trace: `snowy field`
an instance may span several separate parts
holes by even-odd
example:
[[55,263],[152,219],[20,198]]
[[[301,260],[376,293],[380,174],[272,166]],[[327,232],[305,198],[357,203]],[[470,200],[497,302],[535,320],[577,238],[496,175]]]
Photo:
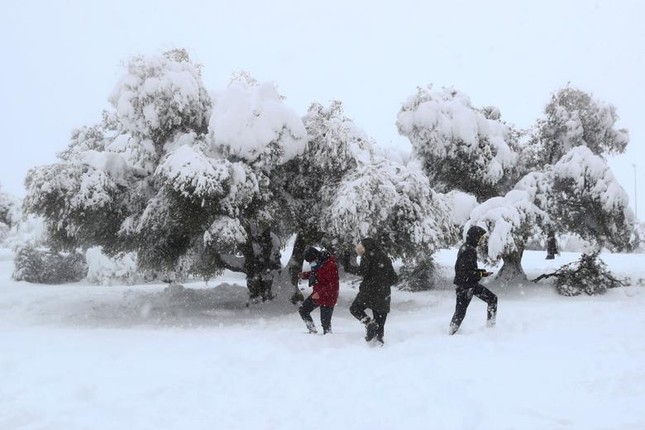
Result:
[[[455,299],[451,287],[423,293],[394,292],[383,349],[364,343],[362,328],[348,313],[357,285],[342,283],[340,300],[334,315],[332,336],[307,335],[295,308],[282,297],[269,304],[245,308],[246,294],[241,276],[228,274],[208,284],[192,283],[183,291],[167,291],[164,284],[99,287],[81,283],[55,286],[35,285],[11,281],[12,255],[6,250],[0,252],[0,429],[103,430],[164,429],[369,429],[542,429],[645,429],[645,255],[600,255],[618,277],[631,277],[631,286],[612,290],[603,296],[561,297],[547,283],[506,286],[487,284],[499,297],[498,327],[486,329],[484,304],[474,298],[460,332],[452,338],[446,334]],[[527,252],[523,262],[530,279],[578,258],[578,254],[564,254],[554,261],[544,261],[544,252]],[[438,262],[445,266],[446,277],[451,277],[455,250],[440,252]]]

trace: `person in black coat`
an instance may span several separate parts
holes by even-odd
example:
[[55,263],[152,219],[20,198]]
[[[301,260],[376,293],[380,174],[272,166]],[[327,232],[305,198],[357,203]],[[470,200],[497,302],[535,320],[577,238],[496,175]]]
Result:
[[492,328],[495,324],[497,309],[497,296],[478,282],[484,277],[490,276],[493,273],[477,267],[477,247],[481,241],[485,239],[486,232],[483,228],[476,226],[471,226],[467,233],[466,242],[460,247],[455,265],[455,277],[453,282],[456,286],[456,308],[450,324],[449,334],[451,335],[457,332],[466,314],[467,309],[473,296],[476,296],[487,303],[487,325]]
[[[350,307],[350,313],[365,325],[366,329],[365,340],[369,342],[375,338],[382,345],[384,341],[384,328],[387,316],[390,311],[391,293],[391,286],[398,282],[398,277],[392,266],[391,260],[380,248],[375,240],[370,238],[364,238],[355,248],[356,252],[361,258],[359,267],[345,265],[345,271],[364,277],[359,287],[359,292]],[[372,319],[367,315],[365,311],[368,307],[372,312]]]

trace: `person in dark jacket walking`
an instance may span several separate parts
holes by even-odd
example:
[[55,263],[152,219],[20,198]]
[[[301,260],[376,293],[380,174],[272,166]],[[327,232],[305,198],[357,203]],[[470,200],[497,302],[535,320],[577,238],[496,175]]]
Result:
[[466,314],[467,309],[473,296],[476,296],[487,303],[487,325],[492,328],[495,324],[497,309],[497,296],[478,282],[484,277],[490,276],[493,273],[477,267],[477,247],[485,238],[486,232],[483,228],[476,226],[471,226],[467,233],[466,242],[460,247],[455,265],[455,277],[453,282],[456,286],[456,308],[450,324],[449,334],[451,335],[457,332]]
[[[356,247],[356,252],[361,258],[359,267],[349,265],[345,266],[345,271],[364,277],[359,287],[359,292],[350,307],[350,313],[366,326],[365,340],[369,342],[375,338],[382,345],[384,341],[384,328],[387,316],[390,311],[391,293],[391,286],[398,282],[398,277],[392,266],[391,260],[380,248],[375,240],[370,238],[364,238]],[[365,311],[368,307],[372,312],[372,319],[367,315]]]
[[318,333],[311,316],[311,312],[318,307],[320,307],[320,317],[324,335],[332,332],[331,324],[333,311],[337,301],[339,293],[339,277],[337,264],[335,258],[328,251],[321,251],[313,247],[309,247],[305,252],[304,259],[311,265],[311,271],[301,272],[299,278],[309,280],[309,284],[313,289],[312,293],[302,304],[299,309],[299,314],[304,321],[310,333]]

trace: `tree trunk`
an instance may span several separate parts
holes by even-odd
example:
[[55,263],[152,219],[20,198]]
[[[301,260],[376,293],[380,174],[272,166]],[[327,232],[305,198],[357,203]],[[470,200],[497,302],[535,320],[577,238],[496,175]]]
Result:
[[276,237],[269,228],[262,228],[256,225],[247,225],[248,240],[241,248],[244,259],[243,271],[247,277],[247,287],[249,290],[249,302],[254,302],[270,300],[274,297],[272,289],[274,279],[281,269],[279,243]]
[[527,277],[522,267],[521,262],[524,250],[522,249],[518,251],[508,254],[502,255],[503,264],[495,279],[497,279],[506,282],[520,280],[527,280]]
[[298,278],[298,273],[300,272],[303,262],[304,256],[304,252],[308,244],[306,238],[306,234],[298,233],[295,240],[291,256],[287,265],[287,269],[290,276],[290,280],[292,284],[297,287],[299,279]]
[[299,288],[299,279],[298,274],[300,273],[304,259],[304,253],[307,247],[312,245],[319,241],[322,237],[321,233],[303,230],[297,233],[291,256],[287,265],[287,271],[290,277],[290,281],[294,288],[294,292],[290,300],[294,304],[305,300]]

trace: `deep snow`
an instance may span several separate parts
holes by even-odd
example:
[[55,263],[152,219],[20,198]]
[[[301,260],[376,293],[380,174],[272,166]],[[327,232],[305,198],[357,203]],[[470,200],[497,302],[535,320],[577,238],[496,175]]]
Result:
[[[230,272],[214,281],[185,284],[186,291],[169,291],[164,284],[127,286],[90,286],[84,283],[48,286],[11,281],[12,255],[7,249],[0,253],[0,429],[95,429],[492,429],[645,429],[645,271],[643,254],[604,254],[600,256],[618,276],[631,278],[631,286],[611,290],[603,296],[567,298],[557,295],[547,283],[504,286],[488,283],[499,298],[498,327],[486,329],[484,303],[474,299],[459,333],[451,337],[445,333],[454,307],[454,292],[449,285],[434,291],[415,293],[395,291],[386,329],[386,344],[382,349],[365,344],[361,327],[349,314],[348,307],[356,292],[356,284],[343,282],[333,321],[333,336],[308,335],[295,307],[281,297],[270,303],[247,308],[243,278]],[[523,262],[530,279],[578,258],[578,254],[565,253],[554,261],[544,261],[545,252],[527,252]],[[451,277],[455,250],[443,250],[437,255],[447,278]]]

